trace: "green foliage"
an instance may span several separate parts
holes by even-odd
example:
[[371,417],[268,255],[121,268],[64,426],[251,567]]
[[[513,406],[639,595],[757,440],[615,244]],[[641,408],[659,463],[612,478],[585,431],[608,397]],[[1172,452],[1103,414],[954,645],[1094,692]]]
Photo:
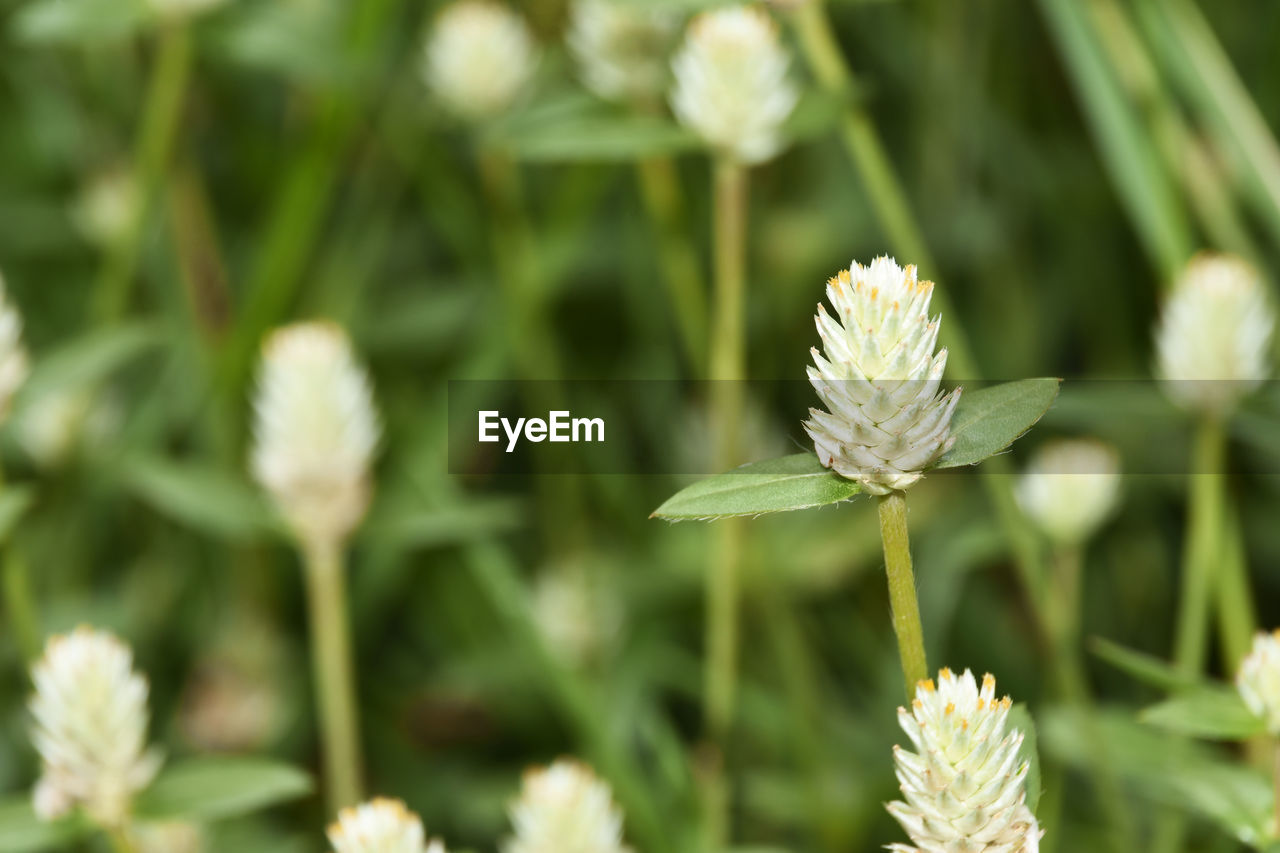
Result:
[[1266,733],[1264,721],[1251,712],[1234,689],[1222,687],[1199,687],[1178,693],[1164,701],[1143,710],[1139,718],[1144,722],[1186,736],[1225,740],[1241,740]]
[[29,794],[0,801],[0,848],[9,853],[31,853],[62,848],[89,834],[91,828],[78,818],[73,817],[54,822],[42,822],[34,813]]
[[305,796],[311,792],[313,787],[310,777],[294,767],[270,760],[247,758],[198,758],[177,762],[165,768],[154,782],[136,800],[135,815],[144,820],[172,820],[215,821],[240,816]]

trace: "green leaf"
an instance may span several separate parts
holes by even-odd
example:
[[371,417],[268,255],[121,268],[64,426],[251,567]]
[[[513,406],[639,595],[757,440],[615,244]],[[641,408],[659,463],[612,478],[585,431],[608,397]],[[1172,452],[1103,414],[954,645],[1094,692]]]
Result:
[[0,801],[0,849],[8,853],[33,853],[39,851],[62,848],[89,833],[89,827],[80,819],[73,817],[53,822],[42,822],[34,813],[29,795],[23,795]]
[[1139,717],[1144,722],[1179,734],[1218,740],[1242,740],[1266,732],[1265,723],[1248,709],[1235,689],[1214,686],[1195,688],[1176,695],[1144,710]]
[[165,769],[153,784],[138,797],[135,806],[135,815],[144,820],[190,819],[208,821],[240,816],[309,794],[313,787],[310,776],[290,765],[256,758],[196,758],[179,763]]
[[358,533],[361,540],[380,544],[393,549],[419,549],[437,547],[485,539],[516,528],[523,522],[524,513],[521,502],[508,498],[492,498],[457,502],[448,506],[435,508],[407,507],[384,508],[379,504]]
[[695,135],[670,121],[641,115],[621,114],[601,116],[586,116],[521,128],[517,134],[505,140],[514,154],[523,159],[547,162],[564,161],[628,161],[652,156],[676,154],[698,148],[701,144]]
[[0,543],[6,541],[13,529],[30,506],[34,499],[34,492],[32,488],[27,486],[7,486],[0,489]]
[[274,514],[256,489],[243,479],[208,465],[179,462],[148,456],[130,456],[120,462],[118,471],[127,490],[157,512],[178,522],[216,537],[242,541],[252,541],[270,537],[278,533]]
[[72,340],[36,360],[33,371],[19,391],[16,408],[20,409],[47,394],[79,389],[102,380],[148,350],[166,341],[165,329],[154,324],[140,322],[94,331]]
[[1198,679],[1180,672],[1168,663],[1155,657],[1129,649],[1103,638],[1095,638],[1090,643],[1091,651],[1098,657],[1132,676],[1141,682],[1160,689],[1171,691],[1183,689],[1201,683]]
[[945,468],[973,465],[1007,448],[1037,422],[1049,408],[1058,394],[1060,380],[1055,378],[1035,378],[1015,381],[962,394],[952,420],[951,433],[956,439],[953,446],[934,467]]
[[1041,793],[1041,775],[1036,726],[1033,718],[1024,703],[1016,703],[1009,711],[1008,723],[1023,734],[1023,741],[1020,751],[1020,760],[1029,766],[1025,781],[1026,804],[1033,814],[1036,812]]
[[851,499],[861,492],[861,486],[823,467],[814,454],[804,453],[741,466],[731,471],[704,479],[682,490],[662,504],[651,516],[672,520],[709,520],[737,516],[749,516],[821,506]]
[[18,38],[29,43],[42,44],[89,44],[124,40],[133,35],[147,19],[147,7],[139,0],[38,0],[25,6],[15,15],[12,27]]

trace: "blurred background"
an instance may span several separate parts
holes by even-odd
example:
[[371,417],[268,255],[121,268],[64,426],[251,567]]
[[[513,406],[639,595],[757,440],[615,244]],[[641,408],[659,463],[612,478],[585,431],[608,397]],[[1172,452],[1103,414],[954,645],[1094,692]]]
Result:
[[[264,753],[316,768],[301,577],[296,557],[245,470],[253,370],[264,332],[294,319],[331,318],[348,329],[370,370],[385,427],[373,503],[348,567],[369,789],[403,798],[454,849],[492,849],[524,767],[570,754],[592,763],[614,786],[637,849],[692,850],[702,829],[704,779],[724,761],[734,847],[759,851],[870,851],[902,837],[881,804],[897,795],[891,758],[902,694],[873,511],[867,502],[751,520],[743,572],[741,684],[733,727],[721,751],[707,744],[702,718],[703,585],[713,528],[648,520],[649,512],[688,480],[671,475],[499,475],[484,455],[448,464],[448,379],[696,379],[706,374],[697,324],[668,297],[674,268],[706,305],[711,266],[711,161],[661,107],[644,113],[591,95],[565,42],[566,2],[519,2],[543,49],[536,78],[517,105],[481,128],[449,117],[422,80],[422,43],[442,3],[398,0],[235,0],[188,21],[157,21],[132,0],[0,0],[0,264],[34,367],[2,431],[7,531],[3,561],[29,566],[42,634],[92,621],[127,637],[151,683],[152,732],[168,753]],[[911,492],[913,545],[931,663],[990,673],[1040,724],[1044,775],[1061,794],[1045,848],[1101,850],[1121,836],[1089,791],[1110,790],[1079,757],[1093,749],[1117,764],[1109,783],[1144,850],[1179,803],[1142,774],[1172,747],[1129,739],[1131,756],[1081,739],[1049,674],[1047,643],[994,496],[1041,441],[1057,436],[1097,435],[1121,450],[1122,505],[1083,551],[1082,632],[1168,659],[1186,512],[1191,422],[1158,397],[1099,380],[1148,378],[1160,297],[1196,250],[1240,253],[1269,277],[1280,251],[1279,6],[1178,0],[816,0],[773,7],[803,93],[781,155],[751,171],[747,304],[749,377],[801,379],[824,281],[841,267],[885,253],[917,265],[949,300],[944,324],[968,338],[971,378],[1066,377],[1059,404],[991,473],[929,477]],[[1280,623],[1277,503],[1280,394],[1267,387],[1231,422],[1231,485],[1260,625]],[[641,419],[609,422],[660,471],[694,470],[713,453],[702,402],[694,392]],[[0,792],[25,791],[38,769],[27,735],[25,662],[13,631],[0,633]],[[317,850],[327,814],[317,797],[218,827],[215,850]],[[750,460],[795,452],[808,400],[766,392],[750,399],[741,452]],[[1132,710],[1160,695],[1092,655],[1086,673],[1098,703]],[[825,80],[803,26],[828,19],[853,77]],[[1236,850],[1228,834],[1196,818],[1174,850]],[[1020,545],[1045,566],[1051,549],[1024,525]],[[1213,670],[1229,678],[1235,665],[1215,643]],[[648,168],[669,177],[655,205]],[[512,307],[509,280],[537,297]],[[703,3],[669,2],[681,17]]]

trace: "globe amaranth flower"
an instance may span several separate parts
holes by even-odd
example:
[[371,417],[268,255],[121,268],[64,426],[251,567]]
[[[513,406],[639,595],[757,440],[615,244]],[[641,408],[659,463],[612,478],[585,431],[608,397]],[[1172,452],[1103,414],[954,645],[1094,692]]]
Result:
[[570,9],[570,20],[567,42],[579,66],[581,76],[586,87],[604,99],[645,101],[657,98],[665,90],[669,66],[668,57],[679,23],[678,17],[669,10],[648,8],[626,0],[575,0]]
[[30,371],[29,359],[22,338],[22,320],[17,310],[8,297],[3,276],[0,274],[0,420],[7,418],[15,395],[26,379]]
[[427,844],[423,824],[417,815],[409,811],[401,801],[384,798],[377,798],[356,807],[342,810],[337,821],[328,828],[327,835],[336,853],[446,853],[441,841],[434,840]]
[[38,816],[49,821],[80,807],[97,823],[111,827],[121,827],[127,819],[134,794],[150,783],[160,766],[158,754],[146,748],[148,681],[133,670],[133,657],[129,647],[109,633],[81,627],[70,634],[52,637],[31,672],[36,691],[28,704],[33,718],[32,739],[42,763],[42,775],[34,790],[34,806]]
[[250,463],[255,478],[269,493],[301,543],[307,546],[331,546],[345,541],[363,517],[370,499],[370,465],[381,432],[367,375],[354,356],[347,336],[335,323],[313,322],[292,325],[274,332],[264,344],[255,402],[254,446]]
[[891,803],[886,807],[916,845],[892,844],[888,848],[902,853],[1035,853],[1042,832],[1025,802],[1025,781],[1029,766],[1019,758],[1024,735],[1007,725],[1011,699],[995,697],[995,678],[985,675],[980,688],[970,670],[957,677],[949,669],[942,669],[936,684],[931,680],[920,682],[910,711],[899,708],[899,722],[917,751],[894,748],[896,772],[904,800]]
[[623,817],[620,809],[614,804],[610,788],[586,766],[570,760],[559,760],[547,767],[529,771],[525,776],[521,794],[509,809],[515,835],[502,845],[502,853],[630,853],[623,843]]
[[1280,736],[1280,629],[1269,633],[1259,632],[1255,637],[1251,651],[1243,660],[1236,678],[1237,688],[1246,706],[1258,717],[1265,721],[1268,731],[1274,736]]
[[425,48],[423,74],[427,84],[446,107],[462,118],[471,121],[494,117],[508,109],[531,81],[537,62],[538,50],[533,36],[523,18],[506,6],[493,0],[458,0],[439,14]]
[[1022,510],[1049,538],[1061,545],[1076,545],[1086,540],[1106,519],[1116,506],[1119,490],[1119,458],[1114,448],[1095,440],[1061,440],[1044,445],[1034,457],[1016,486],[1015,495]]
[[834,316],[820,303],[815,319],[824,350],[811,349],[815,366],[808,368],[808,378],[827,410],[810,408],[810,419],[803,424],[822,464],[845,477],[859,482],[865,491],[880,495],[909,487],[923,476],[923,471],[951,447],[950,422],[961,393],[958,388],[948,394],[938,391],[948,356],[945,348],[934,353],[940,319],[927,316],[934,283],[918,280],[914,265],[901,268],[889,257],[879,257],[865,268],[856,262],[828,281],[827,292]]
[[782,148],[781,128],[796,104],[799,92],[787,77],[791,55],[781,42],[773,19],[762,8],[739,6],[707,11],[694,19],[672,64],[675,82],[670,101],[677,118],[723,155],[746,164],[763,162]]
[[1219,416],[1232,410],[1241,398],[1260,384],[1270,374],[1270,343],[1276,316],[1257,272],[1248,263],[1228,255],[1200,254],[1189,263],[1166,304],[1156,333],[1157,371],[1169,396],[1179,405],[1189,410]]

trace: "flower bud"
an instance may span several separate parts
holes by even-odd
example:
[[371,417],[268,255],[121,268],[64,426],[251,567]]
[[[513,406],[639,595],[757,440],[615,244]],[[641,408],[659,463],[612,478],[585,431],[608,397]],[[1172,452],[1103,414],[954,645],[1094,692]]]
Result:
[[945,349],[935,352],[940,318],[929,319],[928,310],[934,283],[917,280],[915,266],[899,267],[890,257],[879,257],[867,268],[856,263],[829,280],[826,293],[836,315],[832,317],[820,303],[815,318],[825,357],[814,347],[811,352],[816,367],[807,368],[808,378],[828,411],[812,408],[804,426],[823,465],[860,484],[868,493],[880,495],[910,487],[923,476],[923,471],[953,446],[949,425],[961,392],[958,388],[946,395],[938,390],[948,357]]
[[506,6],[492,0],[458,0],[439,15],[425,49],[423,72],[427,84],[448,108],[463,119],[474,121],[493,117],[508,109],[531,80],[537,63],[537,46],[525,20]]
[[52,820],[80,807],[101,826],[118,827],[126,822],[133,795],[151,782],[161,763],[158,754],[146,750],[148,684],[145,678],[133,671],[131,649],[111,634],[80,626],[72,634],[52,637],[31,672],[36,691],[28,704],[34,720],[32,739],[42,761],[42,774],[34,793],[35,810],[43,819]]
[[1221,415],[1231,411],[1243,396],[1255,388],[1270,374],[1269,348],[1276,317],[1258,273],[1244,261],[1227,255],[1200,254],[1190,262],[1166,304],[1156,333],[1157,371],[1170,397],[1180,406],[1200,413]]
[[128,237],[139,204],[137,182],[128,168],[117,166],[92,177],[76,200],[71,212],[71,218],[78,229],[87,240],[105,249],[113,248]]
[[30,370],[28,355],[22,340],[22,320],[16,308],[8,298],[3,276],[0,276],[0,420],[7,418],[15,395],[28,376]]
[[546,570],[539,575],[533,588],[532,613],[535,623],[552,653],[569,666],[580,668],[601,660],[614,647],[622,627],[623,611],[622,603],[611,587],[593,580],[587,565],[569,565]]
[[646,100],[658,97],[666,87],[669,48],[677,30],[678,18],[669,11],[649,8],[622,0],[576,0],[571,7],[571,17],[567,42],[580,68],[581,76],[586,86],[600,97],[611,100]]
[[1270,734],[1280,737],[1280,629],[1271,633],[1259,632],[1255,637],[1251,651],[1243,660],[1236,678],[1237,687],[1246,706],[1258,717],[1265,721]]
[[525,774],[521,795],[511,806],[510,813],[515,835],[504,843],[502,853],[630,853],[622,841],[623,814],[614,803],[609,786],[597,778],[589,768],[576,762],[561,759],[547,767],[529,771]]
[[932,679],[919,683],[911,711],[899,708],[899,723],[918,751],[912,752],[894,746],[896,772],[905,801],[891,802],[887,808],[916,846],[893,844],[888,849],[906,853],[1035,853],[1042,834],[1035,818],[1025,804],[1025,781],[1029,766],[1018,758],[1024,735],[1006,726],[1011,699],[995,697],[995,678],[985,675],[980,688],[970,670],[957,678],[949,669],[942,669],[936,687]]
[[337,821],[328,828],[327,835],[336,853],[445,853],[445,848],[439,840],[426,845],[423,825],[419,817],[408,810],[402,801],[376,797],[371,801],[356,807],[342,810]]
[[1045,444],[1034,457],[1018,483],[1015,494],[1022,511],[1051,539],[1061,545],[1077,545],[1088,539],[1114,509],[1119,492],[1119,462],[1117,453],[1112,447],[1093,440],[1064,440]]
[[782,148],[781,129],[797,102],[798,92],[788,79],[789,51],[781,44],[775,24],[766,11],[756,7],[736,6],[709,11],[695,18],[672,64],[675,80],[670,102],[678,119],[723,155],[747,164],[763,162]]
[[330,322],[297,323],[274,332],[264,344],[255,405],[254,447],[250,466],[256,479],[268,491],[300,542],[307,546],[330,546],[346,541],[364,516],[370,499],[369,470],[380,432],[367,374],[356,361],[345,331]]

